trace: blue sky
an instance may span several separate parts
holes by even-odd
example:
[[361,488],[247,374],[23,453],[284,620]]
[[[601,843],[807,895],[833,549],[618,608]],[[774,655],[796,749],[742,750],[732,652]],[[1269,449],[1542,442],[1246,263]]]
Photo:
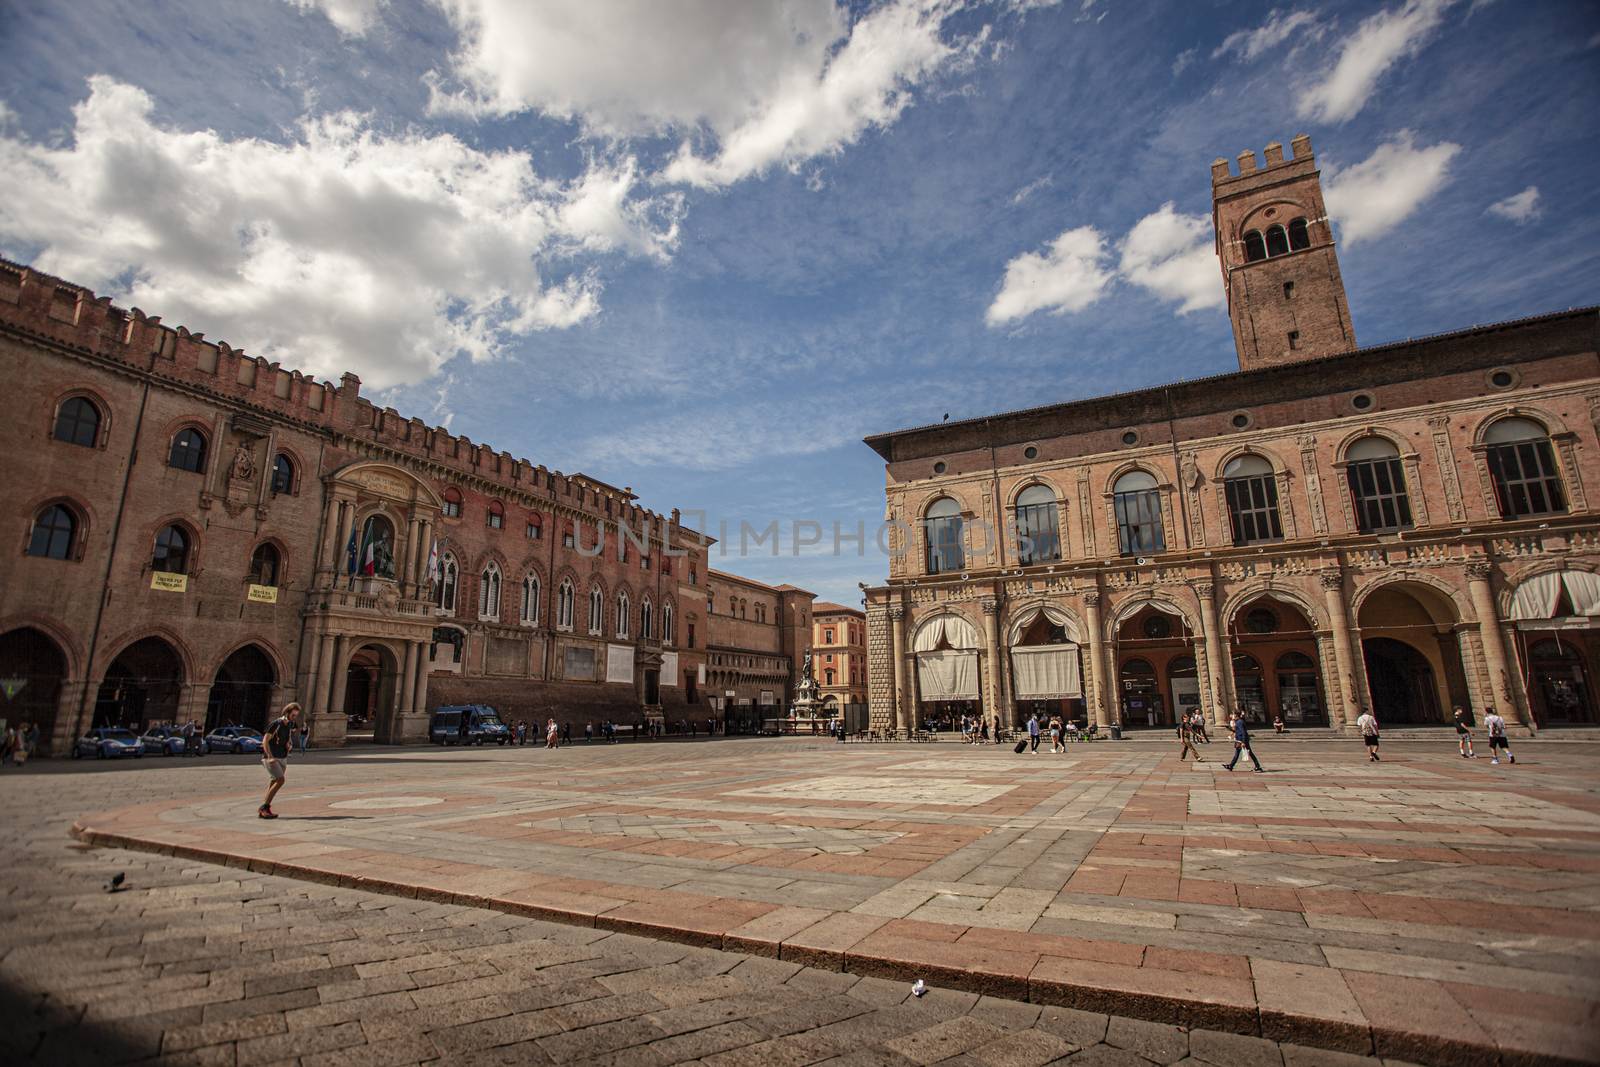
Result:
[[354,368],[373,398],[534,461],[633,487],[651,508],[705,511],[711,533],[726,520],[735,551],[716,565],[848,603],[888,568],[873,546],[834,557],[830,545],[736,558],[740,522],[875,524],[883,515],[883,465],[859,440],[866,434],[1220,372],[1236,365],[1209,233],[1209,162],[1309,132],[1324,173],[1358,337],[1364,345],[1595,302],[1600,280],[1600,9],[1591,3],[1431,0],[1325,3],[912,0],[598,4],[595,0],[209,0],[149,2],[13,0],[0,38],[0,250],[241,347],[330,378]]

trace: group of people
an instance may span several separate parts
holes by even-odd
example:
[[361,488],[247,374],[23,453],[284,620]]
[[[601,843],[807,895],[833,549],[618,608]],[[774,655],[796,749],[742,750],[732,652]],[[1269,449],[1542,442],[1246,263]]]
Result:
[[[1505,719],[1491,706],[1486,709],[1483,723],[1490,745],[1491,763],[1498,765],[1503,755],[1506,762],[1515,764],[1515,758],[1510,749]],[[1473,746],[1472,717],[1462,706],[1458,705],[1453,708],[1453,722],[1457,739],[1459,756],[1466,759],[1477,758]],[[1380,729],[1378,721],[1370,710],[1364,710],[1356,722],[1371,762],[1380,762]]]
[[1050,715],[1047,720],[1042,722],[1038,713],[1029,716],[1026,726],[1030,753],[1037,751],[1043,737],[1048,735],[1051,753],[1062,753],[1067,751],[1067,743],[1085,739],[1084,735],[1072,718],[1064,721],[1060,715]]
[[[1176,729],[1180,745],[1180,762],[1192,755],[1196,762],[1205,762],[1196,745],[1211,743],[1203,714],[1199,709],[1193,709],[1180,716]],[[1262,773],[1264,769],[1253,751],[1246,715],[1239,711],[1230,712],[1228,719],[1228,730],[1234,750],[1231,758],[1223,767],[1229,771],[1234,770],[1241,756],[1248,755],[1255,772]]]
[[[636,741],[642,739],[658,739],[670,732],[698,737],[702,725],[695,720],[685,720],[678,723],[651,722],[643,724],[634,723],[627,726],[629,739]],[[583,724],[582,739],[584,743],[616,743],[621,737],[621,726],[609,720],[590,721]],[[574,743],[572,722],[557,723],[554,718],[548,718],[544,728],[546,749]],[[511,726],[513,745],[538,744],[538,723],[519,720]],[[715,732],[715,719],[707,718],[704,724],[705,735],[712,736]]]
[[15,726],[6,723],[3,739],[0,743],[0,766],[7,765],[22,766],[35,752],[39,738],[39,729],[37,725],[27,720]]

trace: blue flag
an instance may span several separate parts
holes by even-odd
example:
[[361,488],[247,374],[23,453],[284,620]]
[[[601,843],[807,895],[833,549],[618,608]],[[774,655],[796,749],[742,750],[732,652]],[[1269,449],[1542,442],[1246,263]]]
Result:
[[355,529],[352,525],[347,550],[347,573],[352,579],[357,569],[357,556],[358,552],[357,541],[357,534]]

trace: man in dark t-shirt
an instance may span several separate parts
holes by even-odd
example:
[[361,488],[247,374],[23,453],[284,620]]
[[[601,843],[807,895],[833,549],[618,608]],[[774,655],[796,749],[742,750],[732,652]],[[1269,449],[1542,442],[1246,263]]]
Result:
[[258,810],[258,818],[271,819],[278,817],[271,809],[271,803],[285,781],[286,763],[301,708],[300,704],[292,702],[284,707],[281,716],[268,725],[263,738],[262,749],[262,763],[269,776],[269,784],[264,801]]

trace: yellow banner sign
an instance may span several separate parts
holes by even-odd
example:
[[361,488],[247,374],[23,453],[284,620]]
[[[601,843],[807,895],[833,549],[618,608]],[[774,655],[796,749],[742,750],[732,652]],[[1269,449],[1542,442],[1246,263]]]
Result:
[[183,574],[163,572],[153,572],[150,587],[154,590],[177,592],[186,592],[187,584],[187,575]]
[[274,586],[267,586],[252,584],[248,586],[247,600],[254,602],[276,604],[278,589]]

